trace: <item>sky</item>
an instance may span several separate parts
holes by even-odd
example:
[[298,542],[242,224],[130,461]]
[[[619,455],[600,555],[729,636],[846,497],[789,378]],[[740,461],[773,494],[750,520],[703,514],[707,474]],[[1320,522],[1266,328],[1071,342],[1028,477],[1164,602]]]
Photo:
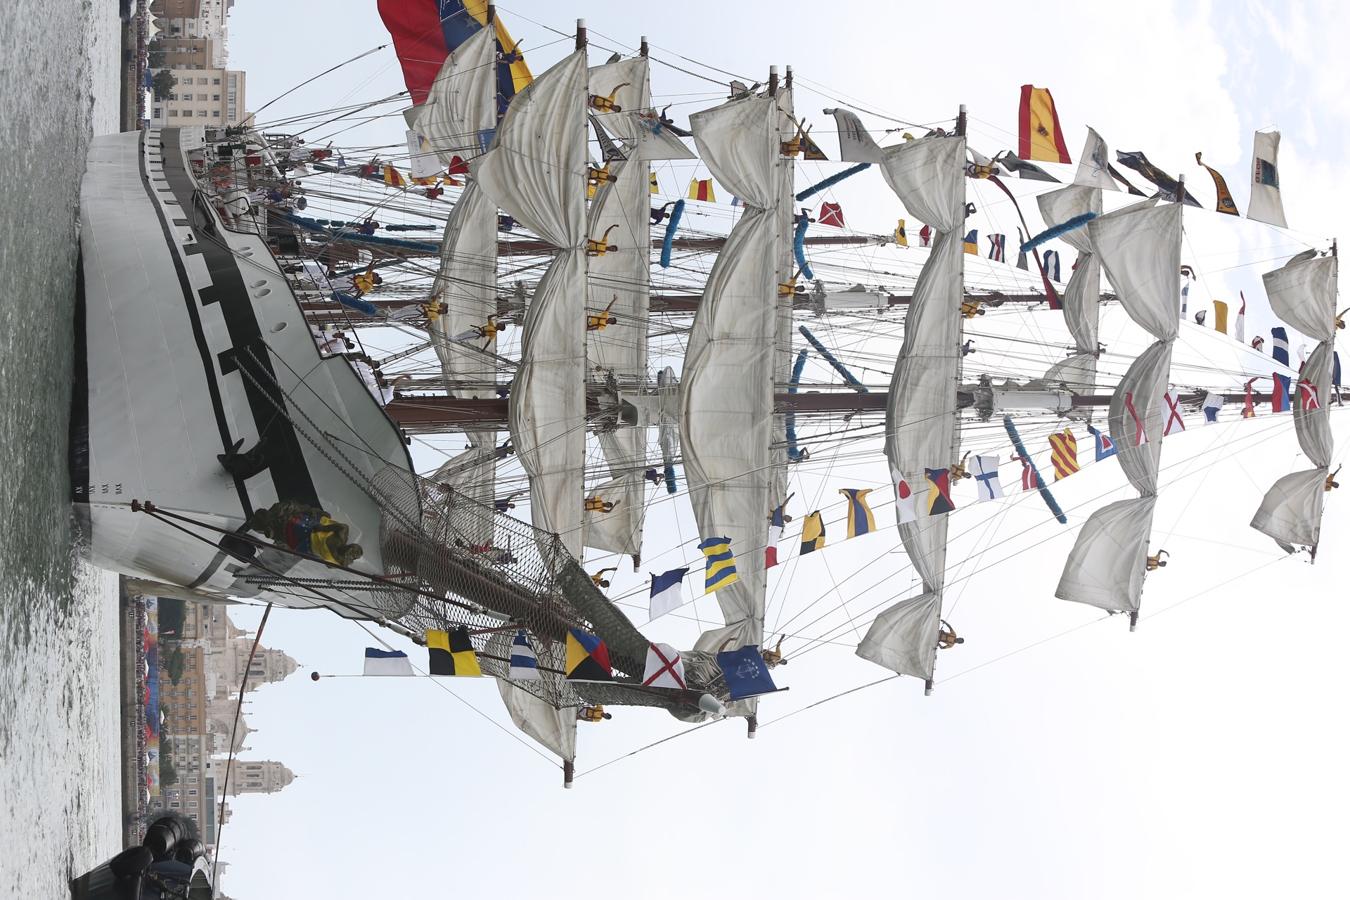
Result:
[[[791,690],[763,702],[759,739],[747,742],[740,720],[692,731],[659,712],[621,709],[612,722],[581,728],[576,789],[563,792],[557,767],[514,736],[491,682],[295,677],[250,695],[250,758],[282,759],[301,777],[278,796],[238,798],[222,839],[230,895],[363,897],[439,890],[581,897],[618,888],[644,896],[832,896],[877,891],[938,897],[1314,897],[1335,894],[1350,791],[1340,699],[1347,571],[1344,500],[1331,496],[1318,565],[1285,556],[1246,523],[1269,484],[1303,464],[1287,418],[1193,428],[1167,442],[1155,534],[1173,565],[1148,580],[1139,632],[1052,594],[1075,528],[1093,507],[1126,493],[1116,466],[1092,466],[1055,488],[1071,527],[1056,527],[1032,498],[963,511],[953,541],[948,612],[968,641],[941,658],[933,697],[910,678],[874,683],[888,673],[852,655],[857,635],[847,630],[774,673]],[[1222,171],[1243,211],[1254,129],[1281,128],[1280,172],[1289,231],[1188,209],[1186,257],[1200,273],[1191,301],[1247,293],[1251,334],[1270,326],[1259,274],[1336,234],[1334,198],[1350,194],[1341,152],[1350,138],[1350,68],[1337,65],[1350,12],[1333,4],[1136,4],[1130,8],[1064,3],[929,5],[873,3],[773,4],[515,3],[498,7],[538,75],[571,45],[536,22],[570,33],[576,16],[589,19],[593,64],[648,35],[653,58],[714,75],[691,60],[761,81],[770,63],[794,65],[798,106],[833,157],[832,121],[818,112],[843,100],[908,123],[940,123],[968,104],[971,145],[989,154],[1014,146],[1019,85],[1051,87],[1075,162],[1089,124],[1116,150],[1142,150],[1164,170],[1183,173],[1204,204],[1214,192],[1194,153]],[[230,17],[230,66],[246,70],[252,108],[337,63],[388,41],[372,4],[240,2]],[[824,594],[863,610],[914,586],[886,509],[878,511],[879,533],[780,567],[769,588],[782,617]],[[322,613],[273,611],[263,643],[284,648],[308,670],[351,677],[372,639],[355,625]],[[264,120],[390,95],[403,88],[391,48],[303,88],[267,110]],[[877,177],[858,177],[834,191],[855,229],[889,233],[902,209]],[[715,84],[654,63],[653,92],[679,122],[724,95]],[[877,468],[858,463],[798,485],[815,498]],[[669,616],[652,629],[655,638],[688,647],[697,623]],[[640,590],[645,574],[622,571],[614,591]],[[392,143],[402,128],[388,118],[368,128]],[[1350,421],[1333,415],[1338,447],[1350,446]],[[715,605],[700,599],[681,613],[711,619]],[[678,523],[659,520],[649,532],[649,546]],[[909,126],[864,114],[872,128]]]

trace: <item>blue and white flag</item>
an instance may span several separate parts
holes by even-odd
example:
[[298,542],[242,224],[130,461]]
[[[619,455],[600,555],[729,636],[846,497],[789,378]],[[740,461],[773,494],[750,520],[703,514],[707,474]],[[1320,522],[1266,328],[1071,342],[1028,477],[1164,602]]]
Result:
[[724,676],[730,697],[735,700],[772,692],[777,690],[761,654],[758,646],[750,645],[734,650],[716,653],[716,661]]
[[525,630],[521,629],[517,631],[512,643],[510,652],[508,678],[519,681],[540,679],[537,657],[535,652],[528,640]]
[[1206,420],[1206,424],[1211,424],[1217,422],[1217,418],[1219,411],[1223,404],[1223,396],[1212,392],[1208,392],[1204,400],[1202,407]]
[[410,676],[414,675],[408,655],[400,651],[386,650],[366,647],[365,652],[363,675],[368,676]]
[[1060,257],[1058,251],[1052,250],[1047,250],[1042,255],[1043,266],[1045,275],[1051,280],[1057,282],[1061,282],[1061,274]]
[[1272,359],[1278,363],[1288,366],[1290,362],[1288,341],[1286,329],[1280,325],[1271,328]]
[[999,480],[998,467],[999,460],[997,455],[978,455],[973,458],[971,469],[977,485],[977,499],[981,501],[992,500],[1003,496],[1003,491]]
[[1094,438],[1095,446],[1095,461],[1101,461],[1117,454],[1117,448],[1109,434],[1103,433],[1089,424],[1087,428]]
[[686,566],[652,576],[649,606],[649,619],[654,619],[673,611],[683,605],[682,579],[689,570]]

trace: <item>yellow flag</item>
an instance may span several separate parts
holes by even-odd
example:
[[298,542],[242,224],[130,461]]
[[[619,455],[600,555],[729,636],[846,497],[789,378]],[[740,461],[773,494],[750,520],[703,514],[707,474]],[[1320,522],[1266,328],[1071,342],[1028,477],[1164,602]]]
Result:
[[1215,330],[1227,334],[1228,306],[1226,302],[1218,300],[1214,300],[1215,321],[1214,324]]
[[898,221],[894,234],[897,245],[903,247],[909,247],[905,227],[905,219],[901,218]]

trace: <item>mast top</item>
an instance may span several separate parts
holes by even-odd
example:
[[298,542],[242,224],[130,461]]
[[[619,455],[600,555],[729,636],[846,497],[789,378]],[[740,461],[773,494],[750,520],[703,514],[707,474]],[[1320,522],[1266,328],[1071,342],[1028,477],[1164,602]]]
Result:
[[967,110],[965,104],[960,104],[958,114],[956,126],[956,134],[959,136],[965,136],[967,127]]
[[584,18],[577,18],[576,49],[581,50],[586,48],[588,43],[587,34],[586,22]]
[[494,3],[489,3],[487,7],[486,16],[486,22],[489,26],[495,24],[496,8]]
[[785,68],[785,87],[789,89],[792,87],[793,81],[793,69],[791,65],[787,65]]
[[644,58],[648,56],[649,49],[648,44],[648,39],[646,35],[640,37],[639,55]]
[[768,92],[771,96],[776,95],[779,81],[779,74],[777,65],[771,65],[769,72]]

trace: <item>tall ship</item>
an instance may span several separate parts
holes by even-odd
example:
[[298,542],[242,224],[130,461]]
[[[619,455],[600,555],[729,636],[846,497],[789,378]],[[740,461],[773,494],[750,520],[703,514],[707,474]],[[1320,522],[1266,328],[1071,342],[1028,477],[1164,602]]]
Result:
[[[235,128],[162,128],[95,139],[82,192],[81,363],[72,418],[73,498],[90,560],[174,597],[326,609],[426,645],[432,673],[492,676],[514,723],[557,756],[570,785],[579,721],[600,720],[608,707],[658,707],[687,724],[741,717],[753,738],[760,705],[788,686],[784,662],[822,647],[851,647],[861,672],[874,665],[932,690],[943,654],[980,631],[980,621],[956,620],[950,593],[966,533],[1001,528],[1000,508],[1039,509],[1037,530],[1075,530],[1054,596],[1138,622],[1147,585],[1169,562],[1153,513],[1170,481],[1163,446],[1210,420],[1238,431],[1287,411],[1306,461],[1278,473],[1250,523],[1288,552],[1317,557],[1323,503],[1335,484],[1332,417],[1340,408],[1336,245],[1329,241],[1282,260],[1261,279],[1277,326],[1249,341],[1242,308],[1188,309],[1189,288],[1206,275],[1184,237],[1192,217],[1218,229],[1237,211],[1217,171],[1214,210],[1138,152],[1116,153],[1092,129],[1074,164],[1048,90],[1023,86],[1018,149],[986,155],[973,146],[964,107],[942,122],[896,129],[844,104],[804,113],[790,65],[717,87],[720,97],[681,117],[652,100],[653,49],[643,37],[629,53],[594,49],[580,21],[560,60],[522,51],[491,4],[379,0],[408,92],[300,119]],[[1275,133],[1256,134],[1250,219],[1283,228]],[[1060,482],[1088,464],[1120,467],[1131,495],[1066,510],[1054,496]],[[848,229],[834,189],[865,181],[898,222],[884,235]],[[378,108],[399,118],[404,145],[344,145],[334,122]],[[696,596],[712,594],[717,616],[680,650],[660,639]],[[870,534],[848,588],[814,562]],[[1314,348],[1291,360],[1301,334]]]

